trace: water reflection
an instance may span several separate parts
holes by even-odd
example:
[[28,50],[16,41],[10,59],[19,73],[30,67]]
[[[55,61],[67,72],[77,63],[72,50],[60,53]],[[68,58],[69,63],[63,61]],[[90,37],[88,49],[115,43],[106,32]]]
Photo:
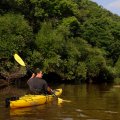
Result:
[[[59,88],[63,88],[63,93],[61,97],[59,97],[66,100],[70,100],[72,102],[63,102],[62,104],[58,105],[57,102],[54,102],[47,104],[39,106],[32,107],[19,109],[13,109],[13,110],[4,107],[4,97],[5,99],[6,95],[1,93],[4,91],[0,92],[0,118],[1,120],[5,119],[9,120],[27,120],[25,119],[33,120],[37,119],[42,120],[119,120],[120,118],[119,113],[120,115],[120,87],[114,87],[113,85],[109,85],[105,84],[99,85],[87,84],[89,85],[84,84],[76,85],[68,85],[63,84],[59,85]],[[19,92],[24,95],[25,91],[26,90],[22,90],[16,89],[16,91],[14,87],[15,94],[18,95],[17,92],[20,94]],[[9,90],[9,97],[11,93]],[[6,91],[7,97],[8,95]],[[13,91],[12,94],[13,96]]]
[[44,111],[45,107],[45,105],[40,105],[42,106],[37,106],[24,108],[18,109],[10,109],[10,115],[12,116],[16,116],[29,115],[39,111],[42,112],[40,111]]

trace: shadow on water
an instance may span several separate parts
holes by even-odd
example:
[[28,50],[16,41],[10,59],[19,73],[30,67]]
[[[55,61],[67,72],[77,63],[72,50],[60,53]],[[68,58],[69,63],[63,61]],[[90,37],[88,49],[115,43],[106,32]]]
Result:
[[98,85],[94,84],[78,84],[80,85],[74,84],[60,84],[56,86],[54,85],[51,87],[56,88],[62,88],[63,90],[63,94],[59,97],[66,100],[70,100],[72,102],[66,103],[68,102],[64,102],[61,104],[57,104],[57,102],[54,102],[47,104],[39,106],[25,108],[19,109],[15,109],[11,110],[10,108],[5,108],[4,103],[4,99],[9,96],[15,95],[19,95],[20,96],[25,94],[26,93],[26,89],[20,89],[13,87],[7,88],[1,91],[0,92],[0,119],[3,120],[27,120],[25,119],[33,120],[37,119],[42,120],[119,120],[120,118],[119,113],[120,115],[120,96],[119,91],[120,93],[120,87],[114,87],[113,85],[107,84],[102,84]]

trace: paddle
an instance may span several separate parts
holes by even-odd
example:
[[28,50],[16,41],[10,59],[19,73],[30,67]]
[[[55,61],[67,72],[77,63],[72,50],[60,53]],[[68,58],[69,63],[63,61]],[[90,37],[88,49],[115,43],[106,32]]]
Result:
[[13,55],[15,60],[22,66],[26,67],[26,69],[30,71],[32,73],[34,72],[32,71],[27,67],[25,63],[19,55],[15,53],[14,55]]
[[[22,66],[26,67],[26,64],[25,63],[19,55],[15,53],[14,55],[14,59]],[[52,94],[57,98],[59,103],[62,103],[63,100],[60,98],[58,98],[58,95],[57,97],[52,89],[51,90]],[[33,73],[31,70],[30,71]]]
[[52,89],[50,89],[51,93],[58,99],[58,103],[63,103],[61,102],[65,101],[57,96],[56,95]]

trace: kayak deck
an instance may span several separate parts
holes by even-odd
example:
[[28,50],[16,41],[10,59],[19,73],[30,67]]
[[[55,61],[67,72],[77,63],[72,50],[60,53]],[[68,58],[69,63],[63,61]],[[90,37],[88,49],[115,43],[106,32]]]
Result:
[[60,96],[62,93],[62,89],[56,89],[54,92],[56,96],[54,96],[55,95],[29,95],[21,96],[19,99],[19,100],[10,101],[10,108],[18,108],[27,107],[39,105],[47,103],[53,101],[55,97],[58,96]]

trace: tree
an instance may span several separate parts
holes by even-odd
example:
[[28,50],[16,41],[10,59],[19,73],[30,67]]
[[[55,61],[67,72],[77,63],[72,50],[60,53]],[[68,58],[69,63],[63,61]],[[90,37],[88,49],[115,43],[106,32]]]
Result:
[[[24,17],[18,14],[19,15],[13,14],[6,14],[2,16],[0,16],[0,55],[1,55],[0,57],[2,58],[6,57],[8,60],[12,57],[15,52],[21,53],[21,51],[24,55],[24,51],[30,47],[30,44],[32,40],[32,30],[30,26],[29,26],[27,22],[24,18]],[[8,63],[7,63],[4,67],[8,65]],[[11,68],[12,66],[13,65],[8,66]]]
[[44,22],[41,28],[41,29],[36,36],[35,45],[36,43],[36,50],[40,53],[41,53],[42,56],[41,61],[37,62],[42,66],[44,67],[42,68],[46,71],[54,71],[58,68],[60,63],[60,59],[59,52],[60,52],[62,47],[60,47],[64,44],[62,42],[63,38],[61,34],[56,31],[56,30],[52,28],[51,22]]

